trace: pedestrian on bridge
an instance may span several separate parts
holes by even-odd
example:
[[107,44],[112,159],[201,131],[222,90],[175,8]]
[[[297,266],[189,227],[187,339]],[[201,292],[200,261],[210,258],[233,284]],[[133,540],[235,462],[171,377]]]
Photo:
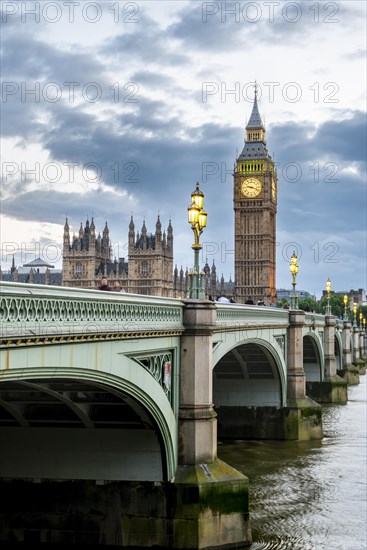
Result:
[[120,292],[125,293],[126,291],[122,288],[121,284],[117,281],[115,281],[112,289],[109,290],[113,290],[115,292]]
[[102,277],[99,288],[97,289],[104,291],[110,291],[111,289],[109,285],[108,286],[108,281],[106,277]]

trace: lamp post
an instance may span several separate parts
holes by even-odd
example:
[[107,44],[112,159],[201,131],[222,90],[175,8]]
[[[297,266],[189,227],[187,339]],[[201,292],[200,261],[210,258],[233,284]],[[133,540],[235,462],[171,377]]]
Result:
[[343,319],[344,321],[348,321],[349,319],[347,311],[348,299],[348,295],[345,294],[343,298],[344,308],[344,314]]
[[366,318],[363,318],[363,329],[365,333],[366,331]]
[[191,299],[204,299],[205,295],[203,285],[203,273],[199,273],[199,253],[202,247],[199,241],[199,238],[206,225],[207,213],[203,210],[204,200],[204,193],[199,189],[199,184],[197,181],[196,188],[191,195],[191,203],[188,208],[188,222],[190,223],[194,233],[194,244],[192,244],[192,248],[194,251],[194,266],[193,271],[189,273],[189,288],[188,297]]
[[331,283],[330,278],[328,278],[326,284],[327,297],[327,301],[326,312],[325,310],[326,315],[331,315],[330,298],[331,287]]
[[361,330],[362,328],[363,318],[363,314],[364,313],[360,312],[359,317],[359,322],[360,320],[359,324]]
[[356,328],[357,326],[357,317],[356,319],[357,306],[355,302],[353,305],[353,312],[354,316],[353,321],[353,327]]
[[296,287],[296,276],[298,272],[298,259],[295,253],[295,251],[291,257],[290,266],[290,271],[292,275],[292,291],[290,307],[292,309],[297,309],[298,307],[298,299],[295,287]]

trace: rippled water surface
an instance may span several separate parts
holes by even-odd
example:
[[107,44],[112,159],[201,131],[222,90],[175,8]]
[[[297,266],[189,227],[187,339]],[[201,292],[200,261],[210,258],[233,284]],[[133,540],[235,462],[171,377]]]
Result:
[[359,386],[348,386],[348,404],[323,406],[323,417],[324,437],[323,441],[299,442],[269,441],[234,441],[221,443],[218,447],[219,457],[235,467],[250,478],[250,506],[253,543],[247,550],[367,550],[366,468],[367,456],[366,426],[367,418],[366,391],[366,376],[361,376]]

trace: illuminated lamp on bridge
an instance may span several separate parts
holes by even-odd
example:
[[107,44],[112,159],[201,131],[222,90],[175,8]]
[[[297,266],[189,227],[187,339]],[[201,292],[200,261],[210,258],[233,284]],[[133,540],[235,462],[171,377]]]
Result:
[[188,208],[188,220],[194,232],[194,244],[192,244],[192,248],[194,251],[194,264],[193,271],[189,273],[189,299],[204,299],[205,295],[203,285],[204,272],[199,273],[199,251],[201,250],[202,246],[199,241],[200,236],[206,226],[207,216],[207,212],[203,210],[204,200],[204,193],[200,190],[198,181],[195,189],[191,196],[191,203]]
[[348,295],[345,294],[343,298],[344,308],[344,314],[343,319],[344,321],[348,321],[349,320],[348,311],[347,313],[348,299]]
[[326,312],[325,310],[326,315],[331,315],[330,297],[331,289],[331,283],[330,278],[328,278],[326,283],[327,301]]
[[356,318],[357,310],[357,304],[355,303],[353,303],[353,327],[356,328],[357,326],[357,316]]
[[290,271],[292,275],[292,291],[290,307],[292,309],[298,309],[298,299],[296,291],[296,278],[298,271],[298,259],[295,253],[295,251],[291,257],[290,266]]

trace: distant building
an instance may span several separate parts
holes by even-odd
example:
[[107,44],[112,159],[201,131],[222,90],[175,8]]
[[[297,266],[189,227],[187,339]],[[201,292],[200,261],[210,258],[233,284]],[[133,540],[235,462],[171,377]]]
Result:
[[154,234],[148,232],[144,221],[140,234],[135,232],[135,227],[132,216],[129,226],[128,241],[128,263],[127,290],[134,293],[157,296],[173,297],[173,230],[170,220],[166,231],[162,231],[162,226],[158,215]]
[[55,269],[53,265],[39,257],[19,267],[15,266],[15,259],[13,255],[12,266],[8,272],[2,272],[0,269],[0,280],[23,283],[52,285],[61,286],[62,282],[62,275],[61,270]]
[[121,286],[126,290],[127,272],[127,264],[124,258],[121,258],[117,261],[111,261],[111,249],[108,226],[106,222],[103,232],[97,236],[93,217],[90,223],[87,218],[85,225],[81,223],[78,233],[71,237],[69,224],[67,218],[64,226],[63,243],[62,285],[65,286],[96,289],[100,285],[100,281],[103,276],[107,276],[112,284],[117,280],[121,282]]
[[[220,280],[217,276],[214,260],[211,268],[209,265],[207,260],[202,270],[204,279],[205,298],[215,301],[220,296],[225,296],[229,299],[234,299],[235,293],[235,286],[230,276],[229,281],[225,281],[222,273]],[[184,273],[182,266],[179,271],[176,264],[174,272],[173,282],[174,290],[174,296],[178,298],[184,299],[187,297],[189,284],[188,285],[189,273],[187,268]]]
[[[290,301],[291,295],[293,291],[289,289],[277,289],[276,291],[277,295],[277,299],[279,303],[283,299],[287,299],[285,300]],[[312,294],[305,290],[297,290],[297,295],[299,299],[304,299],[309,298],[315,301],[316,301],[316,296]]]
[[359,306],[363,305],[367,305],[366,295],[366,291],[363,289],[353,290],[351,289],[349,293],[349,297],[352,304],[355,303]]
[[128,292],[148,295],[173,297],[173,229],[170,221],[167,230],[162,232],[160,217],[158,216],[154,234],[148,233],[144,220],[141,232],[135,232],[135,225],[132,217],[129,225],[128,238],[128,261],[122,258],[112,260],[112,252],[107,221],[102,233],[97,235],[93,217],[90,224],[88,219],[85,225],[81,224],[77,235],[70,236],[70,229],[67,219],[64,227],[63,246],[63,261],[62,276],[63,286],[87,288],[95,289],[99,287],[101,278],[106,277],[111,288],[118,283],[122,289]]
[[[353,309],[353,306],[354,302],[357,306],[367,305],[366,289],[362,289],[354,290],[352,289],[348,291],[347,290],[343,291],[337,291],[336,294],[348,295],[348,301],[350,309]],[[327,291],[323,291],[323,296],[325,292],[325,296]]]

